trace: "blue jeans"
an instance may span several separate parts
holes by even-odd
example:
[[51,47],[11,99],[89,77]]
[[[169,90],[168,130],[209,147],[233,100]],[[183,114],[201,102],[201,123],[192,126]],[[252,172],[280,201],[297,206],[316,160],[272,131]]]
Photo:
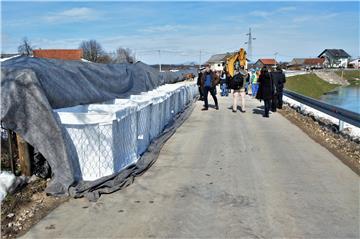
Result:
[[222,83],[224,84],[221,84],[221,96],[228,96],[228,92],[226,83]]
[[257,83],[253,83],[252,86],[252,96],[254,96],[255,97],[257,93],[259,88],[259,84]]
[[204,107],[207,108],[208,108],[208,94],[210,91],[210,93],[214,100],[215,106],[218,106],[218,103],[216,95],[216,87],[204,87],[204,92],[203,90],[204,96]]

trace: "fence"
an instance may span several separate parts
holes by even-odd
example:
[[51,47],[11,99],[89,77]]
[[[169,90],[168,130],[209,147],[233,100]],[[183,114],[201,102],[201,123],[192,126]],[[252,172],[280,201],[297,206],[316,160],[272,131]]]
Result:
[[322,102],[306,96],[288,90],[284,90],[284,95],[300,103],[300,107],[302,107],[302,104],[308,106],[328,115],[329,115],[339,120],[339,129],[342,130],[344,126],[344,122],[345,122],[357,127],[360,127],[360,114],[335,106]]

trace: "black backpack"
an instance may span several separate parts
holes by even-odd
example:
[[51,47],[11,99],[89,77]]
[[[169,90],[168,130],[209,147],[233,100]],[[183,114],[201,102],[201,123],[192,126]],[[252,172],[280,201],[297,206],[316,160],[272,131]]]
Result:
[[234,74],[233,81],[233,88],[237,89],[241,89],[242,88],[244,84],[244,80],[243,76],[239,73],[235,75]]

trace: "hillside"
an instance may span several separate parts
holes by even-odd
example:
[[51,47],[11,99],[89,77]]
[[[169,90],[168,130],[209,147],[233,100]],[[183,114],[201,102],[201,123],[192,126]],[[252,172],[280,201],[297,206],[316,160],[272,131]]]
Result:
[[[343,77],[352,85],[360,86],[360,70],[344,70],[343,73]],[[335,72],[341,77],[342,73],[342,71],[340,70]]]
[[321,79],[317,76],[315,74],[311,73],[312,74],[299,75],[288,77],[287,76],[287,81],[285,85],[285,88],[313,98],[318,99],[324,94],[334,89],[340,85],[335,84],[331,84]]

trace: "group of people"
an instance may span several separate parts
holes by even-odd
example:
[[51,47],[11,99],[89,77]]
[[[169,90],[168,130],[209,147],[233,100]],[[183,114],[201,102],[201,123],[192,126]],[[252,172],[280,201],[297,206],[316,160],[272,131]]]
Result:
[[236,69],[232,77],[225,69],[219,72],[212,71],[209,64],[204,70],[198,72],[198,84],[200,96],[200,100],[204,100],[204,107],[202,110],[208,110],[209,106],[208,101],[208,95],[210,92],[215,104],[215,109],[219,109],[218,101],[216,95],[216,86],[220,83],[221,96],[227,97],[232,90],[233,98],[232,112],[237,112],[238,99],[240,96],[241,102],[240,112],[246,112],[245,105],[245,95],[249,93],[250,85],[251,87],[251,93],[252,97],[264,102],[264,117],[269,117],[270,110],[276,113],[276,109],[281,109],[283,104],[282,98],[284,85],[286,81],[285,75],[280,67],[274,69],[270,69],[265,66],[260,69],[253,69],[249,71],[242,68]]

